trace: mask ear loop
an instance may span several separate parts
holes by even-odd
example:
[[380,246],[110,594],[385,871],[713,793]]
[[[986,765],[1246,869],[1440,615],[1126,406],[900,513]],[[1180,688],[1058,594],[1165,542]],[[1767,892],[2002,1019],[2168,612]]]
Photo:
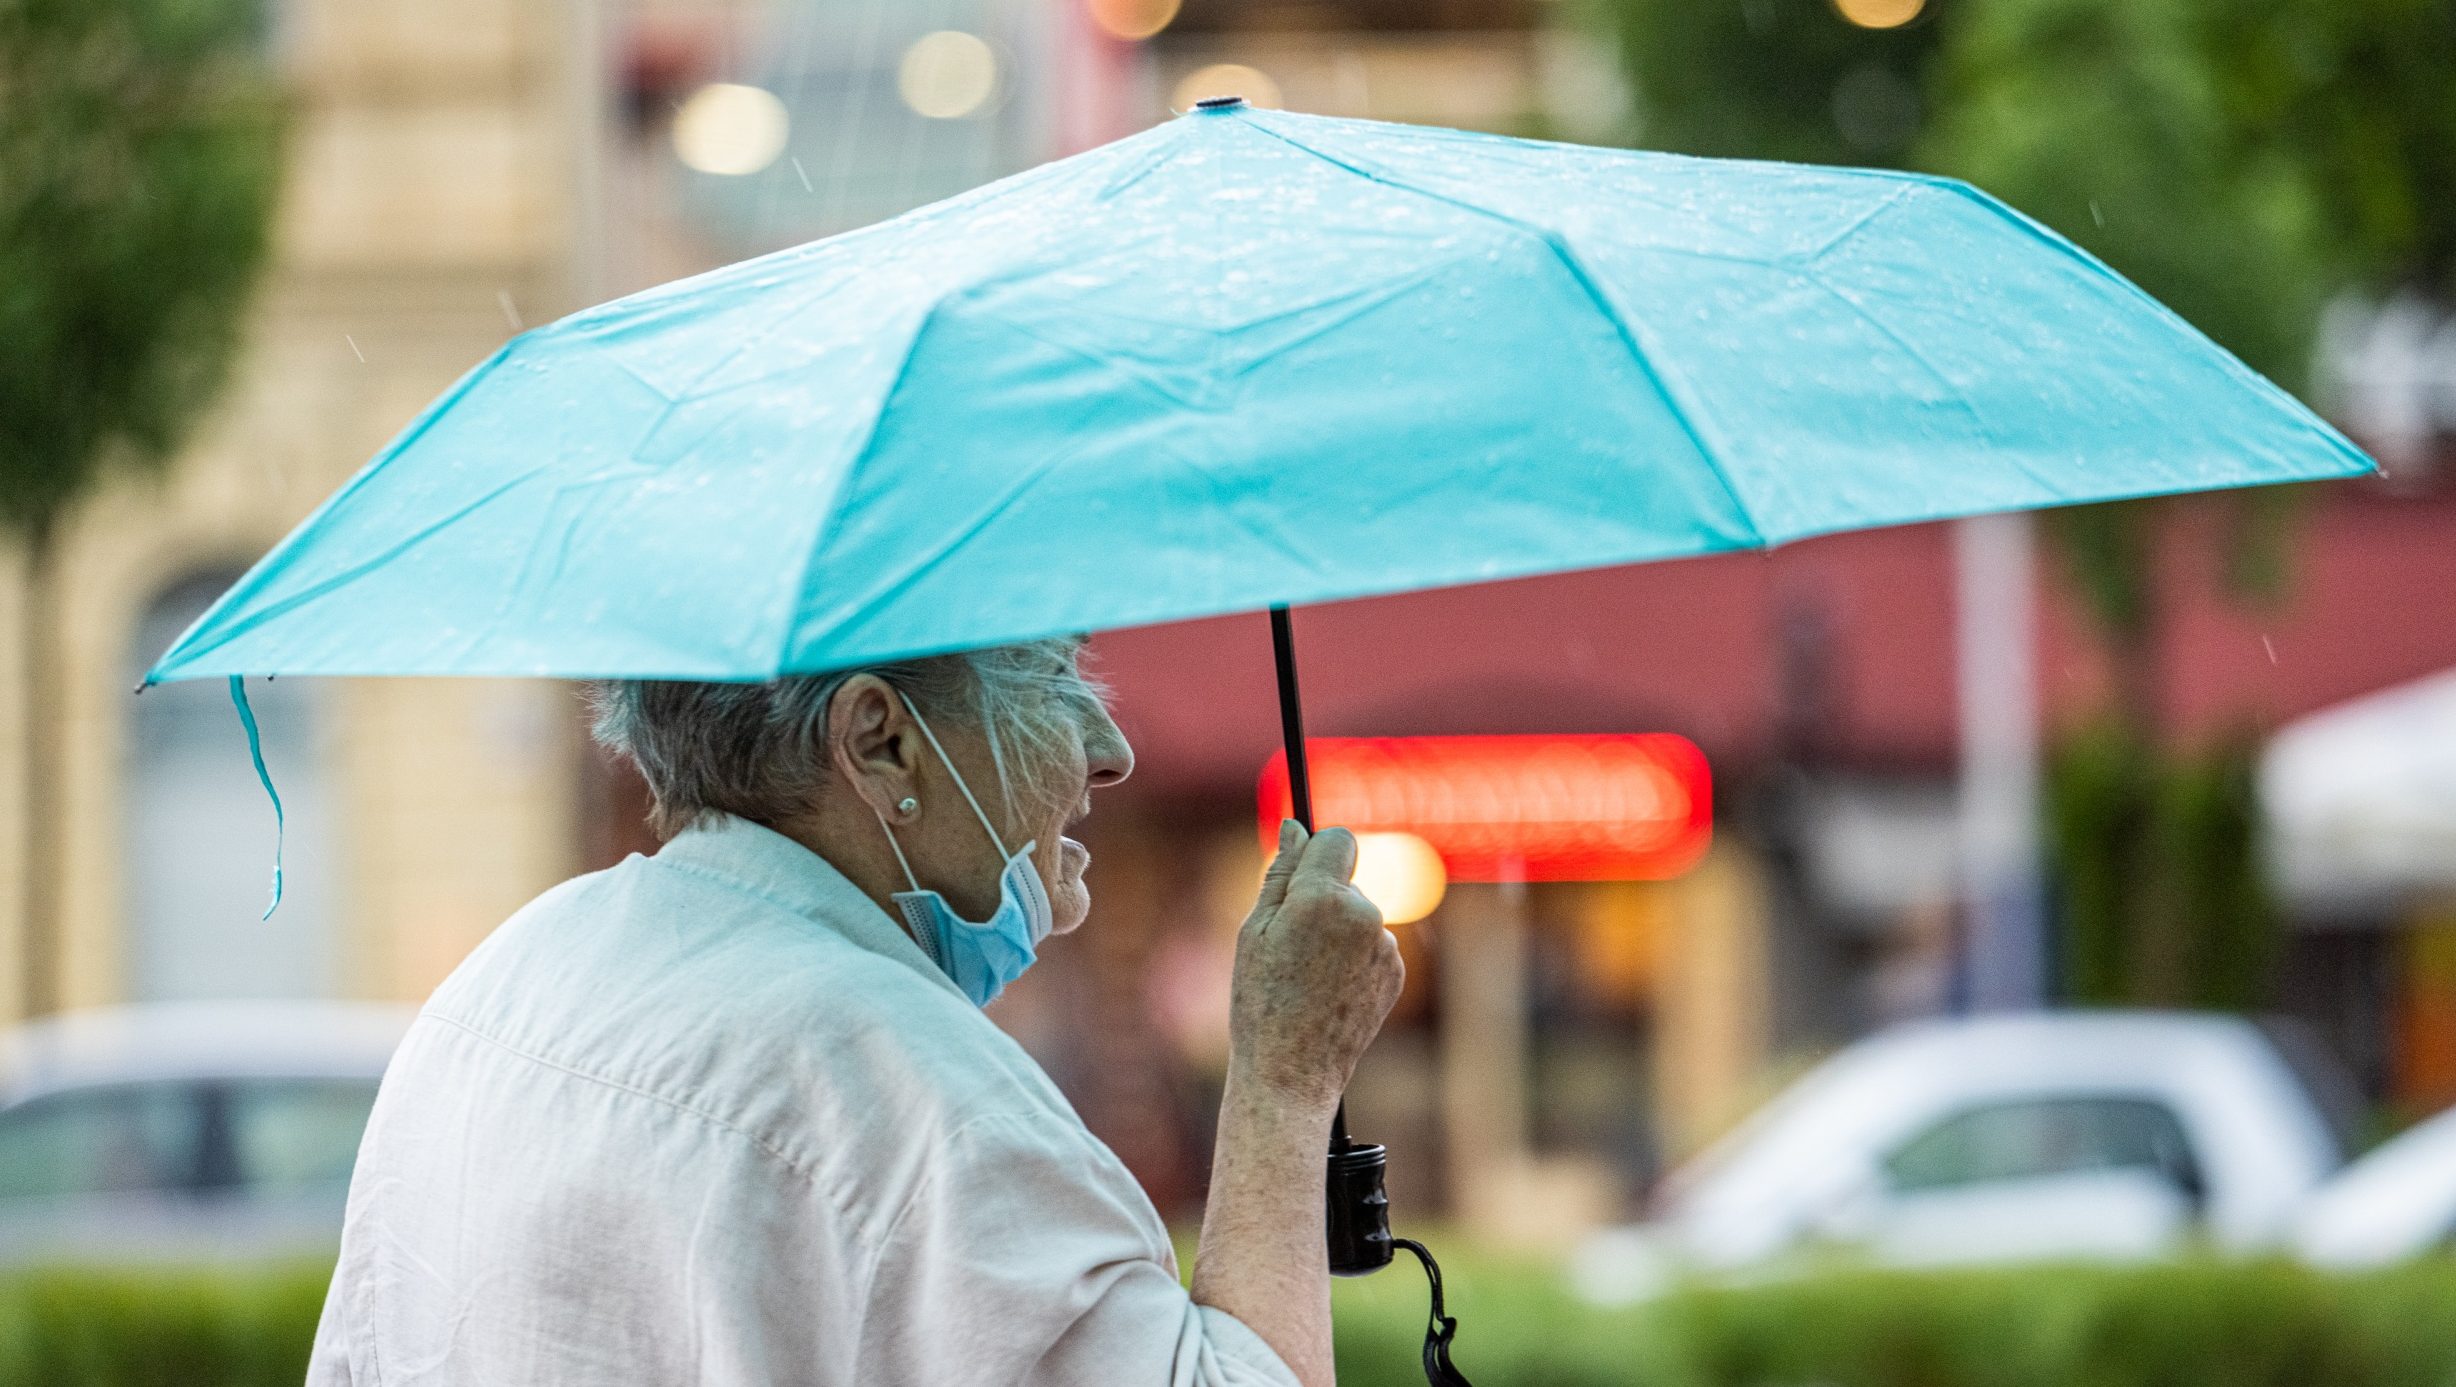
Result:
[[948,769],[968,805],[972,808],[996,848],[1003,863],[1012,857],[1004,847],[1002,838],[935,736],[934,732],[907,695],[899,688],[898,695],[936,753]]
[[922,890],[906,856],[902,851],[893,830],[882,814],[874,808],[873,811],[884,832],[912,890],[917,893]]

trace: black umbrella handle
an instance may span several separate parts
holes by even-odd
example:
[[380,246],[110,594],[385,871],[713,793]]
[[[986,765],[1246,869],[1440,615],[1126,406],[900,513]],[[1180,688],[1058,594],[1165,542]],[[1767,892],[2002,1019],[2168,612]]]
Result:
[[[1326,1228],[1329,1271],[1338,1276],[1363,1276],[1391,1264],[1399,1247],[1406,1247],[1423,1263],[1430,1283],[1431,1305],[1422,1357],[1429,1387],[1472,1387],[1450,1362],[1450,1344],[1458,1325],[1446,1312],[1441,1271],[1428,1249],[1413,1240],[1392,1237],[1384,1181],[1388,1155],[1383,1145],[1353,1143],[1347,1132],[1343,1101],[1335,1112],[1326,1175]],[[1271,620],[1293,817],[1310,833],[1314,823],[1290,614],[1285,606],[1272,607]]]
[[[1348,1134],[1343,1100],[1334,1113],[1326,1179],[1328,1262],[1334,1275],[1360,1276],[1388,1266],[1395,1256],[1383,1183],[1387,1154],[1380,1144],[1356,1144]],[[1270,614],[1293,818],[1310,833],[1315,826],[1290,612],[1285,606],[1273,606]]]

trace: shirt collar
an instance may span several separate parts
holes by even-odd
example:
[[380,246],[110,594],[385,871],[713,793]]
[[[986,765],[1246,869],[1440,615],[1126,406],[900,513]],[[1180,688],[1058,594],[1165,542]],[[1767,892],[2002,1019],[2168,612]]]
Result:
[[902,962],[960,997],[962,991],[926,956],[905,930],[831,863],[792,838],[738,816],[721,813],[676,835],[652,858],[657,864],[709,879],[753,895],[832,930],[858,946]]

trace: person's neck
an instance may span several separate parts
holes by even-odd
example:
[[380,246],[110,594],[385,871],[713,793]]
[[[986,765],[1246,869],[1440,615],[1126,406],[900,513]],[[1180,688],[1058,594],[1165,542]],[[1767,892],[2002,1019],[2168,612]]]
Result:
[[901,873],[887,849],[871,842],[879,836],[875,824],[866,838],[834,816],[814,812],[796,815],[763,825],[804,847],[827,863],[865,895],[909,937],[911,929],[893,903],[892,895],[904,885]]

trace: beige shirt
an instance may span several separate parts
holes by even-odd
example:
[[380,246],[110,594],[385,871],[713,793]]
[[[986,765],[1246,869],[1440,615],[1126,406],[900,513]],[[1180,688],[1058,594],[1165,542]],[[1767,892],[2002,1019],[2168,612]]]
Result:
[[390,1066],[355,1171],[343,1244],[311,1364],[310,1387],[836,1384],[1151,1384],[1291,1387],[1295,1380],[1266,1343],[1226,1313],[1193,1304],[1178,1282],[1166,1230],[1137,1184],[1025,1053],[966,1000],[887,915],[820,858],[785,837],[736,818],[552,890],[508,921],[436,992]]

